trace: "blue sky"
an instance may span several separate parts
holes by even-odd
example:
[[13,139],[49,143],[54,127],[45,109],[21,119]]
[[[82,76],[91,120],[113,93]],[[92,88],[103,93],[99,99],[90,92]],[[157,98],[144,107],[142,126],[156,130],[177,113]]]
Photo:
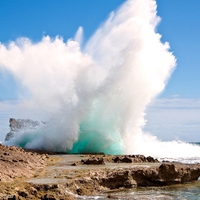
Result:
[[[177,67],[171,77],[164,91],[152,105],[147,110],[147,125],[145,130],[157,135],[160,139],[169,140],[178,138],[187,141],[200,141],[200,128],[198,124],[200,124],[200,91],[199,87],[200,83],[200,58],[199,54],[200,50],[200,0],[195,0],[191,1],[187,0],[157,0],[158,9],[158,14],[162,19],[156,30],[162,35],[162,42],[169,41],[171,50],[177,59]],[[20,0],[16,1],[10,0],[2,0],[0,3],[0,42],[6,44],[11,41],[15,40],[20,37],[28,37],[34,42],[40,41],[44,35],[48,35],[53,38],[58,35],[64,38],[64,42],[69,38],[73,38],[80,25],[84,30],[84,41],[88,39],[108,16],[110,12],[119,7],[125,0],[97,0],[93,1],[89,0],[56,0]],[[3,75],[0,72],[0,100],[13,100],[17,99],[16,83],[10,74]],[[189,120],[182,116],[190,116]],[[179,113],[177,116],[173,113]]]
[[172,50],[177,59],[177,68],[173,74],[171,78],[169,83],[166,88],[165,93],[163,93],[163,97],[173,95],[177,95],[183,98],[199,98],[200,96],[199,82],[200,66],[200,59],[199,55],[200,49],[200,37],[199,39],[200,31],[200,15],[199,11],[200,5],[200,1],[196,0],[192,1],[184,0],[175,0],[177,1],[169,0],[157,0],[158,8],[158,13],[162,20],[157,30],[162,34],[164,41],[169,41]]

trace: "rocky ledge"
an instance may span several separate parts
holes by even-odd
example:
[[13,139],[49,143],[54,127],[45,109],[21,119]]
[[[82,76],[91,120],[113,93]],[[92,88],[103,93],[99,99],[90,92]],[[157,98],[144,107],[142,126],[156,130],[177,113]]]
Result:
[[130,163],[130,165],[127,165],[122,168],[122,166],[110,169],[107,167],[101,169],[95,170],[90,170],[90,175],[88,178],[94,181],[98,182],[98,184],[107,188],[111,189],[115,189],[123,187],[126,188],[136,187],[140,186],[144,187],[149,186],[163,186],[175,184],[180,184],[198,180],[200,173],[200,164],[185,164],[174,162],[164,162],[160,163],[158,160],[151,157],[146,157],[142,155],[135,155],[113,156],[108,156],[105,155],[101,156],[91,156],[87,159],[83,159],[79,162],[74,163],[70,164],[73,166],[82,165],[105,165],[105,163]]
[[143,155],[120,155],[116,156],[106,155],[99,156],[91,155],[90,157],[84,160],[83,158],[81,161],[81,162],[74,163],[72,164],[73,166],[81,164],[92,165],[105,165],[105,162],[109,163],[158,163],[159,161],[150,156],[146,157]]
[[184,183],[193,181],[197,180],[200,175],[200,165],[186,165],[175,163],[163,163],[158,166],[152,166],[148,168],[144,167],[140,167],[130,168],[119,169],[95,170],[90,172],[90,179],[97,181],[100,185],[110,189],[127,188],[137,187],[142,186],[142,187],[153,186],[164,186],[168,185]]
[[21,148],[18,148],[14,146],[5,146],[1,144],[0,145],[0,167],[1,165],[0,172],[0,182],[5,182],[14,180],[16,178],[27,178],[32,176],[36,170],[38,170],[46,165],[46,162],[49,157],[47,154],[40,154],[33,152],[27,150],[27,151]]
[[76,199],[80,196],[87,195],[96,195],[108,192],[114,190],[130,188],[154,186],[163,186],[175,184],[181,184],[197,180],[200,175],[200,164],[186,164],[167,162],[161,162],[151,157],[146,157],[142,155],[121,155],[117,156],[103,155],[56,155],[56,156],[27,151],[21,148],[0,145],[0,199],[50,199],[54,200],[63,199]]

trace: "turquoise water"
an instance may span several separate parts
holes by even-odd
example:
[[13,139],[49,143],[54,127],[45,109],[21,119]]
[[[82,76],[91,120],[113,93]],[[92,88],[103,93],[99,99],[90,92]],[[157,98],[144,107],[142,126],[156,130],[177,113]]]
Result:
[[49,127],[45,129],[31,130],[19,132],[15,133],[16,137],[7,142],[6,145],[13,145],[24,148],[38,149],[47,150],[51,150],[57,152],[62,152],[71,154],[84,153],[102,153],[115,155],[114,154],[120,155],[121,154],[125,154],[125,149],[119,132],[113,125],[108,123],[103,125],[93,122],[89,121],[85,121],[79,125],[79,131],[77,140],[72,142],[72,146],[62,145],[62,141],[65,145],[65,141],[69,140],[66,138],[57,139],[58,134],[54,134],[50,137],[46,137],[49,135],[53,128]]
[[72,149],[67,153],[102,153],[102,152],[106,154],[124,154],[124,149],[120,135],[118,131],[114,129],[112,125],[108,124],[104,124],[104,126],[98,127],[96,122],[86,121],[88,122],[81,123],[80,127],[79,128],[79,136],[78,140],[74,143]]

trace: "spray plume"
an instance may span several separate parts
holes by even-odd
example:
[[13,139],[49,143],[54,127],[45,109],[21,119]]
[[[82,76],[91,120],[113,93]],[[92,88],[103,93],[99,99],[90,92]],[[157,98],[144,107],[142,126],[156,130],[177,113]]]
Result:
[[[161,36],[156,31],[156,27],[160,20],[156,13],[156,4],[155,0],[128,0],[116,11],[111,13],[108,19],[96,32],[86,44],[83,49],[80,48],[83,30],[81,26],[77,32],[74,40],[69,40],[65,43],[62,38],[58,37],[52,39],[48,36],[44,37],[40,42],[36,43],[31,42],[28,38],[21,38],[14,42],[12,42],[7,46],[0,44],[0,66],[9,71],[26,90],[26,98],[22,100],[25,110],[25,105],[32,109],[31,113],[35,118],[46,121],[46,125],[41,127],[34,131],[19,133],[11,142],[16,145],[28,148],[42,149],[67,152],[72,153],[95,152],[103,152],[111,154],[136,153],[151,154],[150,146],[154,143],[159,148],[162,143],[152,136],[142,133],[142,128],[145,124],[145,109],[149,102],[159,94],[164,88],[166,83],[174,69],[176,62],[175,58],[169,50],[169,44],[160,42]],[[156,152],[152,151],[152,155],[156,157]],[[145,144],[148,148],[140,148]]]

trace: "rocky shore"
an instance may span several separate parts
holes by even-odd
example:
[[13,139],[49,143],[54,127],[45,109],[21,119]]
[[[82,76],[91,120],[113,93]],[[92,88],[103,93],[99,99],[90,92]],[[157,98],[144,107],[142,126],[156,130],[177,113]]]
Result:
[[3,182],[11,181],[15,179],[15,178],[24,177],[28,178],[32,176],[36,171],[45,166],[46,162],[49,157],[47,154],[40,154],[28,151],[23,150],[25,149],[14,147],[16,146],[5,146],[1,144],[0,145],[0,167],[1,165],[0,174],[0,181]]
[[175,184],[181,184],[197,180],[200,175],[200,164],[186,164],[167,162],[160,163],[159,161],[151,157],[146,157],[142,155],[125,155],[121,156],[99,155],[49,155],[42,153],[28,151],[21,148],[0,145],[0,164],[1,168],[0,173],[0,199],[45,199],[49,200],[68,199],[78,199],[82,196],[88,196],[102,194],[102,193],[107,194],[106,198],[111,198],[107,192],[114,190],[118,190],[132,188],[154,186],[163,186]]
[[[25,150],[21,148],[18,148],[14,146],[5,146],[1,144],[0,145],[0,200],[12,200],[35,199],[57,199],[53,197],[57,195],[59,199],[71,199],[71,195],[65,195],[65,196],[58,194],[60,190],[55,190],[59,187],[55,184],[54,185],[48,184],[35,184],[27,182],[28,179],[40,176],[43,174],[44,169],[48,166],[50,166],[58,160],[58,159],[53,158],[47,154],[43,154],[45,153],[40,151]],[[59,198],[59,196],[62,197],[64,198]],[[52,154],[52,152],[49,153]]]

